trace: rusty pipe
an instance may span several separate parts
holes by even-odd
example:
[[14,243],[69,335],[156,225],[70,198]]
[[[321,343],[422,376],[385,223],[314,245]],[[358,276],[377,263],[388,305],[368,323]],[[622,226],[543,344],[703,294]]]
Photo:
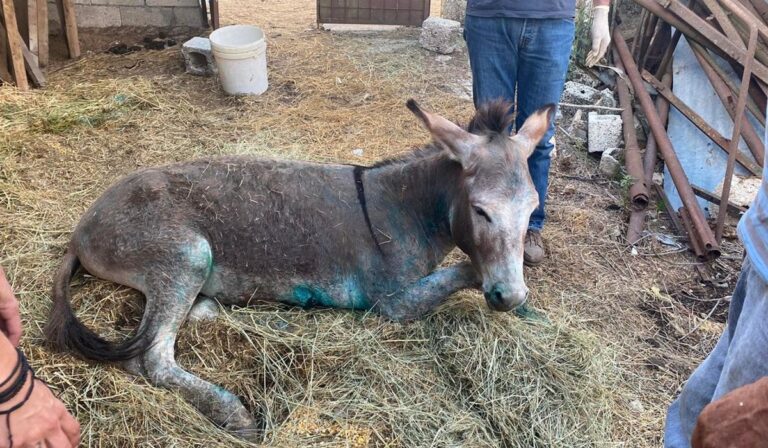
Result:
[[[657,155],[657,148],[654,136],[649,134],[643,160],[644,170],[644,176],[646,184],[649,188],[653,185],[653,174],[655,170]],[[626,240],[631,245],[635,244],[640,240],[645,220],[646,210],[640,211],[632,211],[628,224]],[[656,109],[659,115],[660,120],[664,125],[667,121],[669,110],[669,104],[663,96],[659,95],[656,100]],[[668,88],[671,86],[671,74],[665,73],[662,79],[662,84]]]
[[[699,63],[722,102],[726,110],[730,115],[733,120],[736,120],[736,111],[734,107],[735,101],[726,84],[713,68],[703,55],[706,51],[704,48],[694,42],[688,41]],[[762,140],[744,115],[741,120],[741,125],[743,128],[742,137],[746,143],[758,165],[762,166],[764,160],[765,152]],[[747,63],[751,66],[751,60]]]
[[[739,94],[738,100],[735,111],[736,115],[734,121],[732,136],[730,144],[729,153],[721,196],[721,201],[726,204],[728,203],[732,179],[735,166],[736,156],[738,152],[738,142],[742,132],[742,124],[745,120],[745,111],[747,99],[749,93],[747,88],[742,88]],[[753,23],[750,27],[750,34],[747,49],[747,55],[750,56],[744,66],[744,71],[741,86],[748,86],[751,77],[755,51],[757,46],[758,28]],[[722,240],[726,215],[727,207],[720,207],[717,219],[716,231],[715,235],[718,242]]]
[[[632,178],[632,184],[629,189],[629,195],[630,203],[635,211],[643,210],[648,207],[649,199],[648,186],[644,174],[641,155],[634,125],[634,116],[631,97],[626,80],[619,76],[616,83],[623,124],[623,134],[625,145],[625,167],[627,172]],[[618,65],[619,69],[623,70],[618,53],[617,53],[614,47],[614,59]]]
[[632,85],[654,135],[658,149],[661,153],[683,203],[690,212],[693,226],[702,241],[707,252],[714,257],[719,256],[719,247],[700,207],[686,175],[682,167],[650,97],[646,90],[635,63],[632,59],[626,44],[620,32],[620,27],[615,27],[613,33],[613,39],[615,47],[618,51]]
[[[687,36],[690,40],[694,40],[706,46],[710,47],[720,55],[724,57],[733,59],[743,65],[746,58],[746,51],[735,44],[706,21],[677,0],[633,0],[646,9]],[[764,82],[768,83],[768,67],[758,63],[754,67],[753,71],[755,76]]]

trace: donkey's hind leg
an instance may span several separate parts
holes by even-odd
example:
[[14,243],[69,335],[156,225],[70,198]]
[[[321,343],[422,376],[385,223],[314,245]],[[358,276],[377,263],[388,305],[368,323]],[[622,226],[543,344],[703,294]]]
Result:
[[210,258],[210,248],[206,246],[201,250],[208,250],[207,254],[185,254],[181,262],[177,257],[173,262],[172,267],[155,267],[148,276],[146,283],[147,308],[145,312],[146,323],[152,339],[150,347],[142,357],[144,371],[153,384],[177,390],[185,398],[216,424],[244,438],[255,439],[258,435],[258,428],[254,419],[235,395],[219,386],[206,381],[186,371],[178,365],[175,359],[174,346],[178,330],[188,314],[208,274]]

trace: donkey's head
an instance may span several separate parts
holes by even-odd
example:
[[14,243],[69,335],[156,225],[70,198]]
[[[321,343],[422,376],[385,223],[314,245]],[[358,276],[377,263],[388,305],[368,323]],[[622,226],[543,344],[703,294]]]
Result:
[[511,124],[510,104],[500,101],[489,103],[480,108],[470,124],[468,131],[440,116],[422,110],[413,100],[408,100],[407,107],[422,120],[438,146],[453,160],[460,164],[462,172],[450,209],[450,225],[454,241],[469,257],[482,278],[484,295],[490,308],[499,311],[507,311],[525,303],[528,293],[523,274],[523,247],[530,216],[539,204],[538,196],[530,176],[527,160],[540,140],[546,132],[555,109],[554,105],[549,105],[537,111],[528,118],[515,136],[509,137],[508,130]]

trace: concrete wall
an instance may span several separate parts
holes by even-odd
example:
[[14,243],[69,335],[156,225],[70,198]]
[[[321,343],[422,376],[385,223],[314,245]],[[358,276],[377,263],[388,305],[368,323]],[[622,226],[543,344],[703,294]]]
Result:
[[[79,27],[101,28],[108,27],[133,26],[169,27],[179,26],[196,27],[202,27],[202,15],[199,0],[75,0],[75,5],[77,20]],[[54,0],[49,0],[49,8],[50,26],[53,31],[59,28],[59,17]]]

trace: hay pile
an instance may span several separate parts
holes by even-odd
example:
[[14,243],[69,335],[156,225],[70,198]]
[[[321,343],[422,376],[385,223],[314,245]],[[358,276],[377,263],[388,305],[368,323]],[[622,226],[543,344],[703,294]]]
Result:
[[[607,236],[621,218],[604,208],[609,200],[599,192],[561,194],[562,180],[554,180],[549,238],[554,257],[547,266],[527,271],[535,305],[546,312],[552,323],[524,321],[508,314],[491,313],[478,293],[460,293],[426,320],[401,326],[364,313],[326,310],[306,311],[275,305],[225,311],[214,323],[185,325],[177,345],[177,358],[183,367],[236,393],[265,422],[264,442],[270,446],[595,446],[625,441],[630,446],[656,446],[663,406],[679,380],[678,373],[642,371],[645,358],[655,350],[643,340],[656,337],[654,323],[635,307],[643,298],[641,279],[662,278],[672,284],[685,284],[675,267],[658,268],[646,259],[624,270],[626,250]],[[321,161],[369,163],[427,142],[428,137],[403,105],[409,96],[447,117],[467,120],[473,107],[461,93],[469,76],[464,56],[440,62],[417,46],[417,32],[407,30],[376,37],[337,36],[290,26],[280,26],[268,28],[271,90],[259,98],[226,98],[213,80],[184,75],[178,49],[118,56],[98,54],[51,74],[49,89],[24,93],[0,86],[0,257],[21,302],[26,332],[23,345],[39,375],[51,383],[82,423],[85,446],[246,446],[210,424],[178,396],[109,366],[95,365],[46,349],[40,332],[49,308],[51,281],[72,229],[85,209],[112,181],[136,169],[213,154],[246,153]],[[132,290],[80,275],[75,280],[73,302],[82,321],[110,338],[122,338],[133,330],[141,313],[141,297]],[[625,405],[630,398],[642,399],[648,410],[633,415]],[[591,161],[575,160],[577,166],[590,166]],[[706,351],[708,339],[695,353]]]

